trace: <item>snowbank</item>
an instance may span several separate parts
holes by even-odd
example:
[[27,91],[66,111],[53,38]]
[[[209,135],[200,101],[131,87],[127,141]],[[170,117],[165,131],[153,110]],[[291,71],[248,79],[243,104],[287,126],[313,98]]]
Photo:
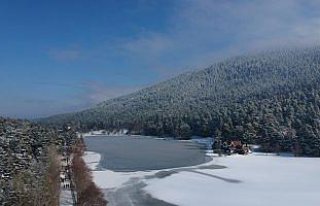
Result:
[[128,130],[126,129],[122,129],[118,131],[113,131],[101,130],[93,131],[86,133],[82,133],[83,137],[96,136],[121,136],[126,135],[128,134]]
[[187,206],[200,205],[206,205],[243,206],[271,206],[285,206],[283,205],[298,206],[304,205],[313,206],[317,206],[320,202],[320,175],[320,158],[297,158],[270,156],[262,156],[250,155],[248,156],[235,156],[216,158],[210,163],[227,166],[228,168],[224,169],[214,170],[206,169],[202,170],[198,169],[194,170],[180,172],[162,179],[152,179],[145,182],[149,185],[144,189],[154,197],[174,204]]
[[92,170],[96,170],[101,158],[101,155],[98,153],[93,152],[89,151],[86,151],[83,156],[83,158],[85,162],[91,171]]
[[92,174],[94,181],[99,188],[105,189],[120,188],[125,182],[129,181],[130,178],[140,178],[146,175],[152,174],[156,172],[157,171],[151,172],[129,172],[131,173],[123,172],[114,172],[110,170],[96,170],[98,169],[98,165],[101,158],[101,154],[89,151],[86,151],[83,157],[83,158],[87,165],[92,171]]

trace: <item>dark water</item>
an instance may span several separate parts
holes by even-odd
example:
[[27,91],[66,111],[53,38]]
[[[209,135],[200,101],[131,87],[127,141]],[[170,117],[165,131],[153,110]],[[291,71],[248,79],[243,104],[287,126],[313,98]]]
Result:
[[189,142],[184,142],[173,140],[165,140],[148,137],[138,136],[118,136],[114,137],[106,136],[97,136],[93,137],[88,137],[84,139],[88,150],[102,154],[102,158],[100,163],[100,167],[116,171],[141,171],[173,168],[178,167],[182,167],[195,165],[203,163],[209,160],[205,155],[205,152],[200,144]]

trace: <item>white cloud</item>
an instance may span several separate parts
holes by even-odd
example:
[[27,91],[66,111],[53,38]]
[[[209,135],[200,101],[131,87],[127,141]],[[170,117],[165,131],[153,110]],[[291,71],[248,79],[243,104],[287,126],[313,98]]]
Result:
[[127,94],[131,93],[140,89],[140,87],[124,86],[108,86],[100,83],[98,82],[92,81],[84,84],[84,91],[79,98],[83,99],[87,106],[92,106],[106,100],[121,96]]
[[252,1],[246,0],[242,1],[220,0],[188,0],[186,1],[177,1],[175,12],[170,16],[168,27],[165,32],[144,31],[134,39],[128,39],[122,43],[119,47],[126,56],[145,63],[150,68],[163,73],[174,73],[183,71],[187,68],[201,67],[212,63],[218,59],[232,55],[279,47],[307,45],[318,43],[320,39],[320,31],[319,27],[320,17],[320,2],[313,0],[309,1],[297,0],[258,0]]
[[171,47],[173,44],[172,39],[166,36],[159,33],[144,33],[139,36],[139,37],[135,39],[131,39],[124,42],[120,45],[119,49],[121,49],[126,52],[128,52],[135,55],[144,55],[147,51],[150,55],[155,56],[160,55],[161,53],[171,49]]

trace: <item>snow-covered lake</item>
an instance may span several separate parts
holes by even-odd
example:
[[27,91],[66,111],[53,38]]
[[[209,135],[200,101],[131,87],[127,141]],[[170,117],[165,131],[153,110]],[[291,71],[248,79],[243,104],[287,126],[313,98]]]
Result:
[[110,203],[107,205],[161,205],[204,206],[208,205],[239,206],[284,206],[288,205],[293,206],[316,206],[320,205],[320,158],[301,158],[258,155],[259,154],[252,154],[248,156],[241,156],[217,157],[210,153],[206,154],[211,157],[211,161],[199,165],[193,166],[170,168],[158,170],[146,171],[124,172],[108,170],[103,170],[98,166],[101,159],[101,154],[94,152],[86,152],[85,160],[93,171],[93,177],[98,186],[104,190],[106,197]]

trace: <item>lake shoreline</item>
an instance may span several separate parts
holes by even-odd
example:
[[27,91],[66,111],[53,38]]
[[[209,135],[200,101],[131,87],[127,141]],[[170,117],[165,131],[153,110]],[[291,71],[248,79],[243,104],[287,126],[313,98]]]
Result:
[[[258,153],[253,153],[246,156],[240,155],[236,155],[219,157],[208,150],[206,156],[211,157],[211,161],[195,166],[174,168],[148,171],[124,172],[116,172],[108,170],[97,170],[97,164],[92,172],[95,183],[104,191],[106,199],[110,202],[109,206],[118,205],[126,205],[126,203],[134,202],[142,206],[146,205],[165,206],[184,205],[188,206],[197,205],[210,205],[213,198],[218,205],[238,205],[242,206],[249,205],[258,205],[265,206],[270,205],[281,206],[289,204],[295,206],[304,204],[310,206],[316,206],[320,199],[318,196],[319,191],[318,186],[320,182],[318,175],[320,171],[320,158],[303,158],[269,155],[262,155]],[[240,205],[236,200],[242,196],[243,200]],[[226,198],[227,194],[233,194],[235,198]],[[95,165],[98,161],[96,160],[91,162]],[[305,178],[300,178],[303,173]],[[270,198],[263,198],[270,195]],[[294,195],[299,193],[299,197]],[[297,183],[301,186],[296,187]],[[277,187],[273,187],[276,183]]]
[[86,151],[84,157],[85,162],[92,172],[92,175],[95,183],[101,188],[105,195],[105,197],[108,201],[108,205],[114,206],[119,205],[126,205],[130,203],[130,202],[134,202],[142,206],[146,205],[161,206],[176,206],[176,204],[170,203],[164,200],[153,197],[146,189],[148,185],[147,181],[150,181],[154,179],[162,179],[183,171],[191,171],[197,169],[222,169],[226,167],[216,165],[212,165],[213,158],[209,156],[211,161],[197,165],[184,167],[180,167],[170,168],[158,170],[140,171],[130,172],[119,172],[101,168],[99,165],[102,156],[98,153],[90,151]]
[[163,139],[141,136],[113,136],[115,137],[107,136],[91,136],[84,139],[88,150],[101,154],[101,160],[99,166],[101,168],[119,172],[126,172],[145,171],[165,169],[198,165],[210,161],[210,160],[206,155],[206,146],[197,142],[189,141],[179,141],[172,139]]
[[[124,205],[128,204],[132,201],[136,202],[139,205],[170,206],[174,206],[176,205],[153,197],[143,189],[148,185],[144,182],[148,180],[167,177],[181,170],[205,164],[211,161],[213,159],[207,156],[206,157],[206,152],[200,153],[206,158],[210,158],[210,160],[198,162],[194,165],[189,165],[185,167],[178,167],[178,166],[160,169],[153,169],[134,171],[116,171],[105,168],[101,164],[104,155],[94,151],[90,151],[90,146],[84,156],[85,162],[92,172],[92,175],[95,182],[103,191],[109,203],[108,205]],[[185,145],[187,143],[171,139],[159,139],[152,137],[130,136],[126,138],[133,138],[137,141],[142,140],[149,140],[169,143],[173,142]],[[102,139],[108,139],[108,136],[95,136],[93,137],[85,137],[89,139],[95,138]],[[202,149],[199,147],[190,147],[191,151],[195,149],[200,150]],[[188,142],[187,145],[191,145],[196,143]],[[117,139],[122,137],[116,136]]]

